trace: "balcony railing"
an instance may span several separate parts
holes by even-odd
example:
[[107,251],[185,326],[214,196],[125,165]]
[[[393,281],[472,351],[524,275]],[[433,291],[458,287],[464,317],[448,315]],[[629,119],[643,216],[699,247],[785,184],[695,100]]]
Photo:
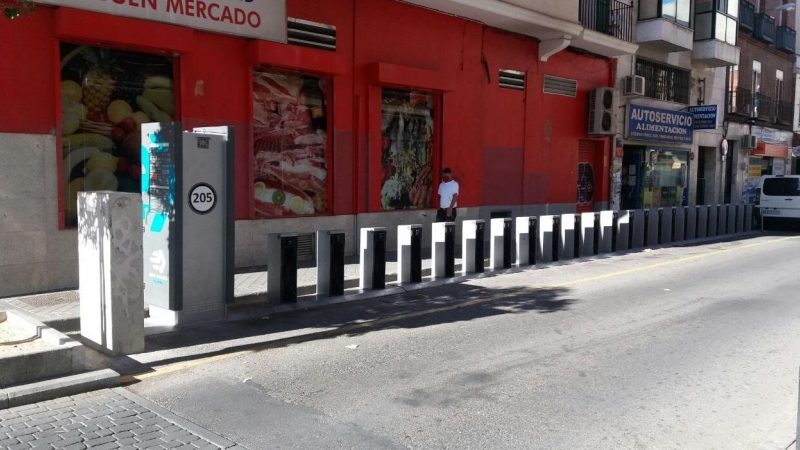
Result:
[[794,105],[791,103],[783,101],[778,101],[777,104],[775,122],[782,124],[791,125],[793,119]]
[[740,28],[748,32],[752,32],[754,28],[755,18],[755,5],[747,1],[740,1],[739,20],[739,24]]
[[776,48],[785,52],[793,54],[795,53],[796,31],[788,26],[777,26],[776,44]]
[[755,96],[754,100],[756,117],[763,120],[772,121],[774,112],[773,100],[771,97],[758,93]]
[[728,114],[732,114],[750,116],[752,112],[752,103],[753,99],[751,91],[749,89],[741,88],[736,88],[736,90],[728,91],[727,112]]
[[760,13],[755,15],[754,37],[768,43],[773,43],[775,39],[775,19],[764,13]]
[[633,42],[633,5],[616,0],[580,0],[580,20],[582,25],[588,28],[614,37],[621,40]]

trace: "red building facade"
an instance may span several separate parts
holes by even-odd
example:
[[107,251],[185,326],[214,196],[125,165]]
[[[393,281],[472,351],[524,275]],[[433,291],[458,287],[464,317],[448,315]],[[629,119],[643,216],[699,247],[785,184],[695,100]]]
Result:
[[[253,236],[264,229],[342,226],[390,225],[431,220],[435,214],[417,214],[437,207],[436,188],[441,167],[451,167],[461,187],[459,198],[460,217],[484,218],[497,209],[531,214],[571,212],[576,210],[579,156],[595,168],[589,183],[593,192],[590,208],[607,206],[611,139],[587,137],[588,92],[593,88],[614,85],[614,60],[568,48],[540,62],[537,40],[393,0],[287,0],[287,17],[335,27],[335,51],[217,34],[196,29],[69,8],[40,6],[34,14],[0,25],[0,39],[7,44],[0,66],[3,106],[0,110],[0,133],[7,135],[54,135],[57,169],[44,167],[43,174],[58,187],[57,232],[70,233],[70,189],[84,190],[71,167],[69,135],[95,131],[115,141],[114,158],[127,159],[120,149],[127,116],[144,120],[151,102],[187,128],[224,124],[236,127],[236,195],[237,249],[252,254],[236,258],[238,267],[263,263]],[[70,50],[81,46],[159,57],[165,74],[141,74],[153,102],[138,99],[144,92],[133,92],[128,105],[104,103],[117,97],[123,73],[116,74],[114,93],[87,107],[89,59],[72,69],[78,59],[64,61]],[[575,96],[545,93],[545,76],[577,83]],[[524,74],[524,90],[500,86],[500,70]],[[120,165],[136,165],[135,155],[107,170],[115,174],[117,189],[123,190]],[[70,97],[68,80],[84,87],[79,99]],[[79,176],[88,179],[86,162]],[[136,183],[135,169],[128,177]]]

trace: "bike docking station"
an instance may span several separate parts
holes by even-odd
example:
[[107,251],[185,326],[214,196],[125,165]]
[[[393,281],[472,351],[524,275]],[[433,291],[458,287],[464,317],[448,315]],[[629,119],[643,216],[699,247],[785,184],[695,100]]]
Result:
[[511,267],[511,252],[512,218],[493,218],[490,222],[490,266],[493,270],[506,269]]
[[157,327],[172,327],[221,320],[226,315],[226,303],[233,301],[234,251],[234,127],[196,128],[190,132],[183,132],[180,122],[142,124],[142,201],[144,280],[144,302],[149,305],[150,324]]
[[462,272],[464,276],[473,273],[484,273],[484,248],[485,224],[484,220],[466,220],[462,222]]
[[398,281],[401,283],[418,283],[422,281],[422,260],[421,256],[422,236],[423,225],[419,224],[411,225],[398,225],[397,253],[398,263]]
[[517,258],[516,263],[517,267],[521,267],[529,265],[534,265],[536,262],[536,250],[538,221],[536,217],[528,216],[516,217],[516,252]]
[[386,278],[386,249],[387,235],[386,228],[382,227],[374,227],[372,228],[362,228],[360,234],[360,283],[359,285],[361,290],[379,290],[385,288]]
[[432,224],[432,262],[432,279],[450,278],[454,277],[455,260],[455,222],[439,222]]
[[342,230],[318,230],[316,233],[317,245],[317,298],[344,295],[345,265],[345,232]]
[[297,233],[267,233],[267,297],[270,303],[296,303],[297,299]]

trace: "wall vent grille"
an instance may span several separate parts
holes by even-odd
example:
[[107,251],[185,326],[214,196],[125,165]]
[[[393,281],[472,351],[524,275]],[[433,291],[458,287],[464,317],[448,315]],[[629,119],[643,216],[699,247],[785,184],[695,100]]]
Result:
[[577,93],[577,80],[569,79],[548,75],[544,75],[544,93],[572,97],[576,97]]
[[336,30],[335,26],[293,18],[289,18],[287,22],[288,30],[288,43],[301,46],[331,51],[336,51]]
[[499,86],[502,88],[518,90],[525,91],[525,73],[517,71],[500,69],[499,74]]

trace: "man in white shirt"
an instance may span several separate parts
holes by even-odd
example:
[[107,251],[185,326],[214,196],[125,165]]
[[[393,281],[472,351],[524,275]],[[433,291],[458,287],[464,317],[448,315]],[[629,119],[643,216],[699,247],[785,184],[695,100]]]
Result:
[[439,208],[437,211],[436,222],[454,222],[456,218],[456,211],[459,186],[457,182],[452,179],[451,169],[447,167],[442,170],[442,181],[439,186],[438,192],[439,196]]

